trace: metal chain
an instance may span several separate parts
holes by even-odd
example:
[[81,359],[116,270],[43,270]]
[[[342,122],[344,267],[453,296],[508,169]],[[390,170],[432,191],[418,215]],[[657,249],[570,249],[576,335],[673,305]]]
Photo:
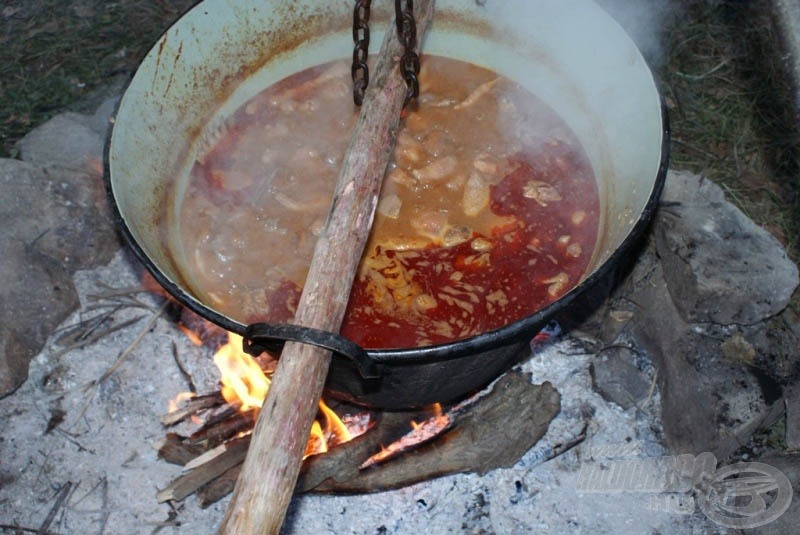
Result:
[[353,53],[353,60],[351,70],[351,74],[353,82],[353,95],[354,101],[357,106],[361,106],[369,80],[369,70],[367,62],[370,37],[369,29],[368,25],[369,21],[371,0],[356,0],[353,18],[353,38],[355,46]]
[[[416,45],[416,26],[413,14],[413,0],[395,0],[396,24],[398,37],[404,48],[404,52],[400,60],[401,73],[407,85],[407,91],[404,106],[419,95],[418,75],[420,68],[419,57],[415,51]],[[368,25],[369,21],[371,0],[356,0],[353,18],[353,40],[355,44],[351,69],[351,74],[353,82],[353,97],[356,105],[361,106],[369,81],[369,70],[367,62],[370,37]]]
[[419,57],[415,51],[417,38],[416,33],[416,26],[413,13],[413,0],[395,0],[396,20],[397,31],[399,40],[404,47],[404,53],[400,61],[401,72],[407,86],[407,91],[404,106],[419,95],[419,91],[418,75],[420,68]]

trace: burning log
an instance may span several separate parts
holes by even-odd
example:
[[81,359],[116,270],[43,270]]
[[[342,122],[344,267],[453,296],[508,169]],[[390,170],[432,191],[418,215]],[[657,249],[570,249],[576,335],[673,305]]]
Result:
[[251,437],[244,437],[229,442],[222,446],[218,454],[214,455],[211,461],[203,463],[174,481],[169,486],[158,493],[157,498],[159,502],[171,500],[181,500],[197,491],[200,487],[222,475],[235,466],[241,464],[247,452]]
[[161,421],[162,425],[169,426],[176,424],[195,414],[202,409],[206,409],[221,405],[225,401],[219,393],[216,393],[208,395],[202,396],[191,399],[184,407],[175,410],[161,417]]
[[[406,87],[395,58],[402,56],[402,46],[397,39],[396,30],[389,30],[381,49],[372,86],[368,91],[337,181],[332,210],[325,228],[317,243],[308,275],[295,318],[296,324],[338,333],[346,307],[353,279],[370,230],[383,176],[393,148],[406,95]],[[315,415],[332,356],[328,350],[290,342],[285,347],[254,430],[252,442],[234,491],[233,497],[220,528],[220,533],[277,533],[282,525],[296,482],[309,431]],[[424,0],[417,3],[416,17],[418,35],[423,35],[433,12],[433,0]],[[303,392],[298,392],[297,385],[303,385]]]
[[[491,390],[431,417],[429,411],[388,412],[372,415],[373,425],[369,431],[323,454],[309,456],[304,461],[296,488],[296,492],[350,493],[372,492],[405,486],[426,479],[459,472],[486,472],[495,468],[511,466],[543,436],[560,407],[560,396],[550,384],[532,385],[528,375],[511,372],[498,381]],[[180,500],[196,492],[204,508],[230,493],[241,470],[250,436],[235,438],[221,446],[196,445],[191,437],[181,437],[174,433],[168,433],[159,452],[161,458],[186,466],[186,472],[157,494],[160,501]],[[426,419],[413,433],[416,437],[409,438],[410,422]],[[213,434],[212,430],[203,428],[198,433]],[[503,429],[498,430],[497,421],[504,422]],[[428,427],[429,437],[419,430]],[[551,456],[562,454],[563,450],[553,452]],[[224,423],[209,424],[211,429]],[[376,462],[376,453],[384,458]]]
[[[197,492],[204,508],[232,492],[251,439],[250,432],[255,421],[253,411],[241,412],[241,408],[223,402],[221,393],[216,393],[192,399],[184,407],[172,411],[161,418],[163,426],[170,427],[187,418],[194,420],[206,420],[197,430],[185,437],[175,432],[167,432],[158,449],[158,456],[170,463],[184,466],[184,473],[164,489],[157,493],[158,501],[179,500]],[[356,416],[355,421],[347,430],[345,440],[352,434],[357,435],[363,433],[373,423],[365,424],[372,418],[367,412]],[[329,408],[321,404],[321,414],[325,419],[338,418]],[[335,436],[344,423],[338,420],[335,425],[328,424],[328,431]],[[330,443],[330,439],[320,436],[317,440]],[[420,413],[402,413],[409,414],[404,421]],[[379,438],[386,439],[385,434],[378,434]],[[370,451],[377,449],[377,442]]]
[[[477,472],[482,474],[496,468],[511,466],[545,434],[551,421],[560,411],[560,396],[551,384],[532,385],[528,376],[511,371],[500,379],[489,394],[473,399],[446,412],[449,422],[433,441],[427,441],[403,450],[390,461],[384,459],[383,466],[377,466],[377,462],[366,463],[361,456],[351,466],[337,467],[327,477],[323,477],[329,455],[309,458],[298,489],[304,491],[335,493],[362,493],[401,487],[434,477],[461,472]],[[351,447],[349,443],[337,449],[336,455],[345,456]],[[362,438],[366,441],[372,433],[368,433]],[[498,428],[497,422],[503,422],[502,428]]]

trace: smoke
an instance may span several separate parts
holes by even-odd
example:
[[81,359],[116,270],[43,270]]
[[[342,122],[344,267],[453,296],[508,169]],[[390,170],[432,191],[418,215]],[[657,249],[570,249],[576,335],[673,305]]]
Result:
[[671,27],[679,21],[683,8],[683,3],[679,0],[596,0],[628,33],[649,63],[654,66],[661,66],[666,60],[667,44],[666,40]]

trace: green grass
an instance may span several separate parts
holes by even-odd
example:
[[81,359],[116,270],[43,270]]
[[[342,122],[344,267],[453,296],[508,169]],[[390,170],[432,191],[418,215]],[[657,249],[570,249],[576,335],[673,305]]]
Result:
[[195,0],[122,0],[117,2],[101,0],[5,0],[0,9],[0,157],[15,156],[14,144],[32,128],[81,101],[116,77],[129,75],[149,48],[170,22],[194,4]]
[[791,105],[791,87],[773,50],[778,38],[772,33],[774,25],[763,8],[755,10],[754,3],[691,1],[685,3],[684,17],[672,29],[669,35],[669,56],[660,73],[669,107],[673,139],[670,167],[674,169],[686,169],[703,175],[722,185],[730,199],[753,219],[772,233],[790,249],[795,260],[800,258],[798,247],[798,192],[800,188],[800,138]]

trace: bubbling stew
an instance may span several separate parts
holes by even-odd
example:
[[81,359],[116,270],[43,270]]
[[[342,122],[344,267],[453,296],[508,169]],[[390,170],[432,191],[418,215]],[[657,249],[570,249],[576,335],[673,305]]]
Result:
[[[395,152],[385,176],[373,228],[358,270],[341,333],[366,348],[408,348],[452,341],[497,329],[531,314],[563,295],[581,279],[593,252],[598,232],[599,208],[597,186],[588,158],[571,130],[548,106],[516,83],[479,66],[437,56],[424,57],[418,102],[404,112]],[[191,170],[187,189],[179,208],[179,245],[183,252],[182,274],[197,297],[223,314],[243,323],[292,321],[316,242],[327,218],[340,165],[358,112],[352,103],[349,65],[343,61],[310,68],[271,86],[247,102],[204,139]]]

